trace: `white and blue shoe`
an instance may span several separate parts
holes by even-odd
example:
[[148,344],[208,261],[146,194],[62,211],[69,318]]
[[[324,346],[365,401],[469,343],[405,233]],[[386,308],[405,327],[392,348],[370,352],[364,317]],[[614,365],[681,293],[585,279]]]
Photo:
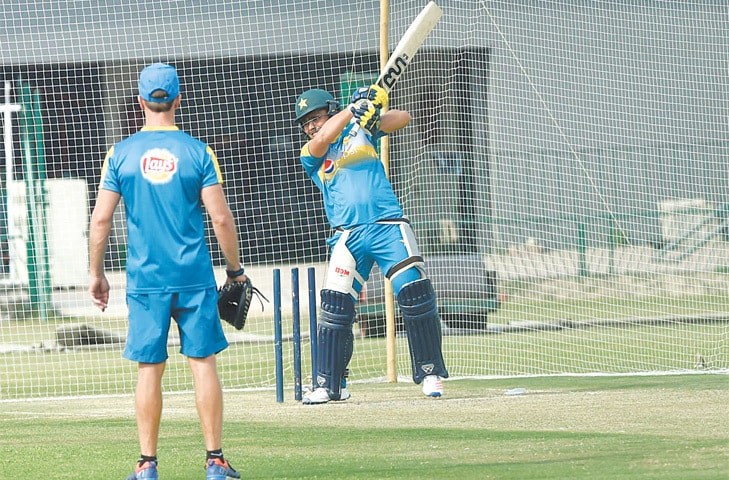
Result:
[[339,401],[343,401],[349,399],[351,396],[347,389],[346,388],[342,388],[340,392],[340,397]]
[[423,383],[422,390],[424,395],[430,397],[440,397],[444,394],[444,389],[442,381],[440,377],[436,375],[429,375],[424,378]]
[[306,405],[327,403],[331,400],[328,392],[326,388],[320,387],[315,389],[302,398],[302,403]]
[[326,403],[330,401],[342,401],[349,399],[351,396],[346,388],[342,388],[340,392],[340,398],[337,400],[331,398],[327,389],[323,387],[319,387],[309,393],[302,399],[302,403],[306,405],[317,404],[321,404]]

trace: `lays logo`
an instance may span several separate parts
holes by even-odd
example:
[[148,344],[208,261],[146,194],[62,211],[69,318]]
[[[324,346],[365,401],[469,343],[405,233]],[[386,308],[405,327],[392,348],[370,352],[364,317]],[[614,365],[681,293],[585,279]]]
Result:
[[140,169],[143,177],[151,183],[156,184],[161,184],[168,183],[173,177],[177,171],[178,159],[172,153],[165,149],[152,149],[145,152],[140,161]]

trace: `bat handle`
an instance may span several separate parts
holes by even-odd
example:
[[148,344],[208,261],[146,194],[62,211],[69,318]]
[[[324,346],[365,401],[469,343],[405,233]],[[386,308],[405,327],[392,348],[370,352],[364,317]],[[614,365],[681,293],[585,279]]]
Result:
[[360,125],[357,123],[355,123],[349,132],[349,137],[352,138],[358,133],[360,129]]

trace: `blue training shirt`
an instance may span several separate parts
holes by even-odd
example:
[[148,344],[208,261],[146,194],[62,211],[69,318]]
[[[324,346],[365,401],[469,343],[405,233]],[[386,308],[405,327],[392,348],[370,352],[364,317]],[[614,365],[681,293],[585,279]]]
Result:
[[216,285],[211,259],[205,236],[201,190],[205,187],[223,183],[217,158],[210,147],[174,126],[166,127],[146,127],[110,148],[104,161],[100,188],[120,193],[123,199],[127,218],[127,292],[132,293],[176,292],[208,288]]
[[354,123],[350,123],[330,146],[322,158],[313,157],[309,152],[308,141],[301,150],[300,160],[307,174],[322,192],[326,215],[333,228],[352,228],[358,225],[369,224],[385,219],[403,218],[403,211],[389,181],[376,149],[375,142],[384,135],[381,131],[373,135],[361,128],[353,138],[348,135]]

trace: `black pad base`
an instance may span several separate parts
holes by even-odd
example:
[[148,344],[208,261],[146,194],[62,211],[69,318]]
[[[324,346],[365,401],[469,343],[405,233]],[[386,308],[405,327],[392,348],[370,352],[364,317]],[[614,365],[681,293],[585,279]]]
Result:
[[442,336],[440,320],[437,311],[436,296],[429,278],[425,278],[406,284],[401,290],[398,296],[398,302],[406,330],[411,358],[414,382],[419,385],[427,375],[437,375],[444,378],[448,377],[442,354]]
[[340,399],[342,379],[353,352],[353,338],[352,325],[355,314],[354,301],[350,295],[331,290],[322,290],[321,295],[321,310],[317,332],[318,345],[317,352],[317,370],[316,383],[318,387],[328,388],[330,399],[336,400]]

